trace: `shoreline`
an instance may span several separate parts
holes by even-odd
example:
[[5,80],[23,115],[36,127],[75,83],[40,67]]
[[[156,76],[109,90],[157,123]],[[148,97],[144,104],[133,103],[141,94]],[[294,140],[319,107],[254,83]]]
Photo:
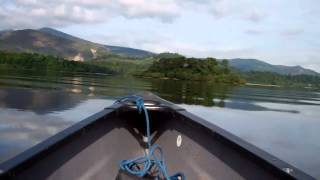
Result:
[[245,83],[246,86],[253,86],[268,87],[275,87],[279,88],[282,86],[278,85],[267,84],[253,83]]

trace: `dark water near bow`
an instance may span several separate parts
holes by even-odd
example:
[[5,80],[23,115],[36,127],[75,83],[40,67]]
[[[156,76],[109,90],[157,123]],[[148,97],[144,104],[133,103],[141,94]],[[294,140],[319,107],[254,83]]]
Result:
[[125,77],[81,74],[44,74],[27,71],[23,72],[17,72],[10,70],[0,70],[0,162],[4,161],[79,121],[112,104],[115,97],[126,95],[141,91],[151,91],[166,99],[175,103],[234,134],[314,176],[320,179],[320,92],[303,90],[296,90],[273,88],[240,87],[194,82],[168,80],[140,79]]

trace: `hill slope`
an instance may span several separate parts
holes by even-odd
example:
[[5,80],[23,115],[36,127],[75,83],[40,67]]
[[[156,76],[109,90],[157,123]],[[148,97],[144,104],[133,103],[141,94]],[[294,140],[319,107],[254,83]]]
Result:
[[0,35],[0,49],[18,52],[32,52],[51,55],[62,57],[71,60],[82,61],[94,58],[99,54],[106,54],[110,52],[101,45],[85,41],[74,40],[59,36],[39,30],[25,29],[27,30],[7,31],[1,34]]
[[50,34],[58,37],[63,38],[74,41],[79,41],[84,42],[91,43],[90,41],[84,40],[74,36],[68,34],[54,29],[46,27],[42,28],[37,30],[39,31],[47,34]]
[[131,48],[111,46],[94,43],[50,28],[42,28],[38,30],[29,29],[21,30],[9,30],[0,32],[0,50],[5,50],[21,52],[32,52],[45,54],[57,56],[65,58],[71,60],[79,61],[83,61],[92,59],[109,54],[116,54],[128,56],[139,57],[144,57],[152,55],[153,53],[146,51]]
[[304,68],[300,66],[290,66],[278,65],[274,65],[255,59],[230,59],[229,62],[230,66],[240,71],[245,72],[255,71],[262,72],[272,72],[277,73],[283,75],[303,75],[301,74],[308,75],[317,76],[320,74],[312,70]]
[[[145,57],[155,55],[154,53],[147,51],[133,48],[117,46],[105,45],[103,46],[109,51],[115,54],[127,56],[138,57]],[[40,31],[52,34],[53,35],[75,41],[80,41],[88,43],[90,43],[90,42],[79,38],[56,30],[51,28],[41,28]]]
[[106,49],[107,47],[111,52],[116,54],[128,56],[141,58],[146,57],[152,56],[156,54],[148,51],[136,49],[132,48],[116,46],[105,45]]

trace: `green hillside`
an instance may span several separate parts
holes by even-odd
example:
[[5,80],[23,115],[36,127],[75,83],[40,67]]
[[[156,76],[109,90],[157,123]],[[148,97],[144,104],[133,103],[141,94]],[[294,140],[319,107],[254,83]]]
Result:
[[95,73],[114,74],[115,72],[106,67],[103,67],[96,65],[82,62],[70,61],[61,58],[33,53],[19,53],[0,51],[0,68],[16,69],[17,70],[21,69],[41,71],[45,71],[66,72],[78,72]]

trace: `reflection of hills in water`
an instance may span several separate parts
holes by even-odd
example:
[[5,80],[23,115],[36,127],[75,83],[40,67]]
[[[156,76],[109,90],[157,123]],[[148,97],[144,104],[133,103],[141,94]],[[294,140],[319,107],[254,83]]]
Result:
[[272,111],[294,113],[299,113],[299,111],[292,109],[283,109],[275,107],[268,107],[264,104],[259,102],[277,103],[286,104],[313,105],[320,105],[320,101],[315,94],[291,90],[271,89],[263,89],[240,86],[236,87],[222,84],[216,84],[205,82],[196,82],[164,80],[150,80],[152,86],[152,90],[157,92],[162,97],[175,103],[182,104],[212,106],[251,111]]
[[20,72],[11,71],[1,72],[0,70],[0,86],[7,87],[24,87],[36,89],[53,89],[65,91],[73,93],[78,93],[84,94],[90,96],[96,96],[115,97],[122,96],[134,93],[141,91],[146,91],[151,90],[150,83],[131,77],[111,76],[92,74],[67,73],[49,74],[45,73],[43,74],[26,71]]
[[195,104],[207,106],[213,106],[217,105],[218,106],[220,102],[214,102],[213,99],[221,99],[221,101],[225,100],[230,92],[233,88],[233,87],[225,85],[217,84],[212,84],[205,82],[186,81],[164,80],[151,79],[150,81],[152,85],[152,90],[157,93],[163,98],[178,104]]
[[77,95],[68,93],[61,91],[55,91],[33,90],[24,88],[24,89],[5,88],[0,90],[0,107],[15,109],[22,110],[30,110],[34,112],[39,114],[43,114],[54,111],[60,111],[68,109],[74,107],[82,101],[84,97]]
[[[256,102],[265,102],[289,104],[312,105],[320,105],[320,95],[313,92],[306,92],[288,89],[270,88],[237,87],[220,84],[215,84],[207,82],[183,81],[152,79],[139,79],[131,77],[111,76],[106,76],[90,74],[72,74],[68,73],[52,74],[44,74],[40,75],[34,72],[27,71],[22,73],[12,72],[0,73],[0,86],[29,87],[39,89],[56,89],[69,92],[73,94],[80,94],[90,96],[100,96],[111,98],[132,94],[141,91],[151,91],[157,94],[163,98],[178,104],[188,104],[220,107],[254,111],[280,111],[296,113],[298,111],[292,110],[288,110],[266,107]],[[43,97],[54,103],[63,103],[58,101],[66,94],[56,92],[53,96],[57,96],[58,99],[54,99],[50,100],[50,97]],[[73,97],[66,97],[66,99],[71,98],[69,102],[64,108],[71,105],[73,101],[78,101]],[[25,101],[35,99],[40,99],[40,95],[33,95],[32,93],[33,98]],[[16,107],[23,106],[17,102]],[[41,107],[37,108],[41,111]],[[10,100],[15,102],[15,99]],[[41,99],[39,102],[41,106]],[[48,106],[50,109],[50,102]]]

